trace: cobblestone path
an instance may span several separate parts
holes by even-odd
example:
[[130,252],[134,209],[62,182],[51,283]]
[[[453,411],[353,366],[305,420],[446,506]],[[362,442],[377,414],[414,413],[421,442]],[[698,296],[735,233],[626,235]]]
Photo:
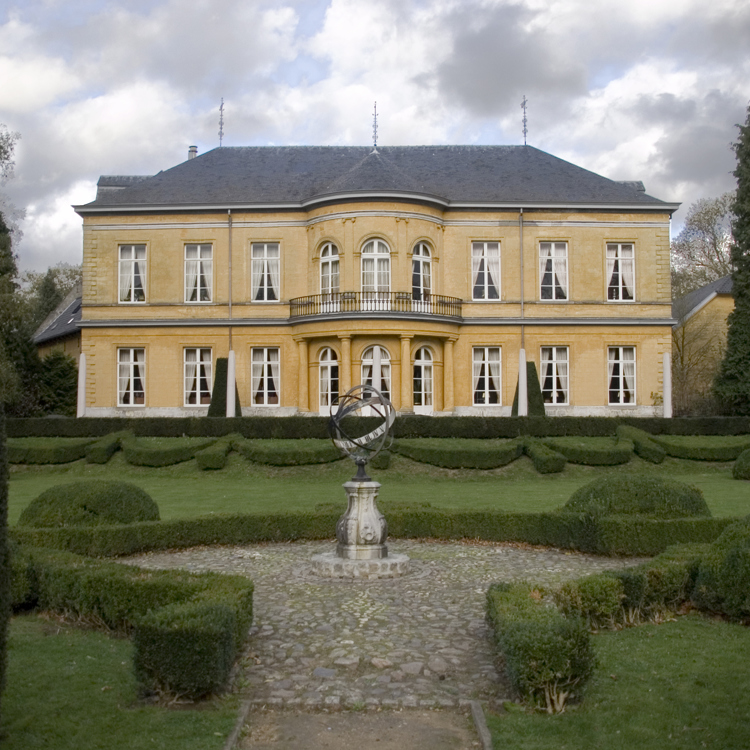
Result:
[[215,571],[246,575],[255,582],[254,608],[255,620],[242,664],[249,694],[257,706],[300,708],[437,708],[466,707],[473,698],[493,703],[509,695],[503,678],[500,674],[484,615],[486,587],[493,581],[528,580],[547,583],[637,562],[510,545],[389,540],[390,552],[407,554],[412,561],[410,574],[398,579],[365,582],[335,581],[313,577],[309,562],[312,555],[335,549],[332,542],[257,545],[238,547],[203,547],[180,551],[150,553],[121,560],[147,568],[180,568],[192,571]]

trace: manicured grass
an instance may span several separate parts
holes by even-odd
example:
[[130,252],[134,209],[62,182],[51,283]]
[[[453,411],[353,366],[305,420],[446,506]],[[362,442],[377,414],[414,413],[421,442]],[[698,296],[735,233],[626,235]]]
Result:
[[[79,461],[60,466],[11,466],[9,513],[10,523],[15,525],[23,508],[43,491],[52,485],[75,481],[83,477],[112,479],[133,482],[147,491],[159,505],[162,519],[189,518],[208,513],[255,513],[310,510],[320,503],[340,503],[345,509],[345,497],[341,484],[354,474],[353,463],[344,460],[329,464],[283,468],[253,464],[236,454],[230,455],[226,469],[218,471],[201,471],[194,460],[163,468],[136,467],[125,463],[122,453],[116,453],[107,465],[94,465]],[[636,472],[659,476],[668,476],[702,488],[713,516],[746,516],[750,511],[750,494],[747,483],[732,479],[730,463],[707,463],[668,458],[663,464],[654,465],[635,457],[627,464],[613,467],[591,467],[568,464],[562,473],[549,475],[538,475],[527,457],[522,457],[505,467],[488,471],[442,469],[393,455],[389,470],[370,470],[371,476],[382,484],[380,496],[384,510],[389,502],[404,504],[429,502],[434,508],[491,509],[537,512],[560,508],[577,488],[606,473]]]
[[495,748],[513,748],[517,750],[593,750],[600,747],[609,750],[699,750],[706,748],[737,750],[750,747],[750,672],[745,667],[750,661],[750,628],[691,616],[658,626],[648,625],[593,637],[599,664],[581,705],[556,716],[524,713],[515,709],[502,716],[490,716],[488,720]]
[[198,709],[187,706],[168,708],[138,703],[132,667],[132,643],[127,640],[113,638],[98,632],[71,628],[30,614],[12,619],[9,642],[7,686],[2,699],[2,722],[0,726],[0,742],[4,750],[29,750],[37,748],[60,750],[217,750],[222,747],[235,722],[238,702],[232,695],[200,705]]

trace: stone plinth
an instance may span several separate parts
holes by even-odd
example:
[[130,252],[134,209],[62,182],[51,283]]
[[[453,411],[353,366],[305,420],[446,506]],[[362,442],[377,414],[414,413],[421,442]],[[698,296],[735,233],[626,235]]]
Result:
[[401,554],[392,554],[385,558],[375,559],[346,559],[339,557],[337,553],[331,552],[314,555],[311,560],[313,572],[321,577],[360,580],[371,580],[400,577],[410,571],[410,560],[408,556]]
[[376,506],[377,495],[381,485],[374,481],[349,481],[344,484],[348,500],[348,506],[346,511],[337,522],[336,535],[338,541],[337,554],[339,558],[353,560],[374,560],[388,558],[387,537],[387,522]]

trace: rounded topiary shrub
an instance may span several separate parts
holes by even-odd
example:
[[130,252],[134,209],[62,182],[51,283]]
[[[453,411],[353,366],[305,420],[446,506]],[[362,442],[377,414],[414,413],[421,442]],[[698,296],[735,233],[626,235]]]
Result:
[[735,479],[744,480],[750,480],[750,449],[743,451],[736,460],[734,465],[732,474]]
[[125,482],[101,480],[86,480],[68,484],[53,486],[34,499],[20,516],[19,525],[41,527],[127,524],[139,521],[159,520],[159,510],[153,499],[141,487]]
[[602,477],[578,489],[570,498],[564,507],[567,511],[588,513],[595,516],[615,514],[637,514],[663,519],[711,515],[702,493],[699,489],[678,481],[653,477],[632,475]]

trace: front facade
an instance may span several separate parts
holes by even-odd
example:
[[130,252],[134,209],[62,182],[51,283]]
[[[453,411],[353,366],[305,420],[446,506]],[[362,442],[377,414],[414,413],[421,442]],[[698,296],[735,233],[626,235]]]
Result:
[[328,414],[332,403],[354,384],[371,383],[383,389],[402,413],[509,415],[517,383],[521,351],[537,365],[548,415],[660,414],[664,354],[671,351],[669,220],[676,207],[646,195],[639,183],[615,183],[529,147],[406,147],[375,150],[359,148],[219,148],[150,178],[101,178],[96,201],[78,208],[84,230],[82,340],[85,368],[85,415],[204,415],[210,402],[215,361],[233,351],[242,415]]

